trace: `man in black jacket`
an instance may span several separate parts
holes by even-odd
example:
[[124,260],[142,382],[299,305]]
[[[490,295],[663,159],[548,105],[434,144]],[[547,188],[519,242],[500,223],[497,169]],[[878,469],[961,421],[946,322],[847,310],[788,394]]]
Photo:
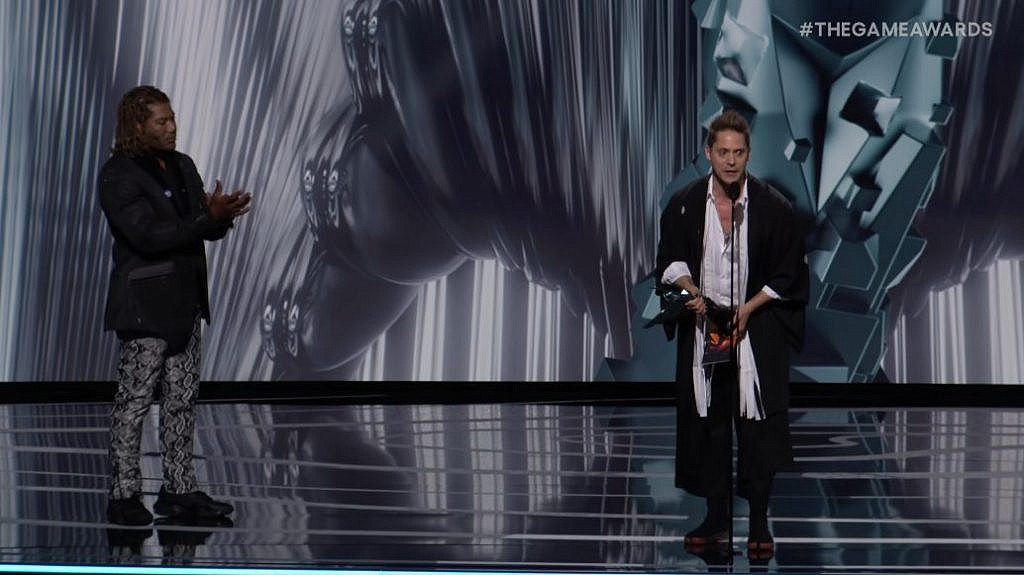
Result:
[[[736,111],[727,111],[712,122],[705,151],[713,172],[688,184],[672,198],[662,213],[656,277],[696,296],[687,305],[694,313],[682,315],[677,323],[667,327],[669,337],[677,337],[677,379],[679,383],[677,417],[676,485],[707,499],[708,512],[704,522],[685,537],[688,547],[721,543],[728,535],[732,494],[727,491],[732,448],[730,428],[735,418],[739,447],[739,492],[750,501],[750,529],[747,547],[755,557],[775,552],[767,520],[768,501],[774,472],[793,461],[787,415],[790,353],[802,346],[805,306],[808,296],[808,274],[804,254],[804,241],[792,206],[780,192],[745,172],[749,153],[749,125]],[[726,312],[724,321],[708,310],[713,305]],[[724,343],[725,353],[716,358],[715,351],[722,351],[715,341]]]
[[206,194],[195,165],[189,156],[176,152],[176,121],[168,96],[152,86],[139,86],[127,92],[119,103],[114,153],[101,169],[98,180],[99,200],[114,238],[112,270],[105,315],[104,329],[116,331],[120,341],[117,392],[111,418],[111,460],[112,482],[107,514],[112,523],[144,526],[154,519],[141,500],[140,444],[143,419],[150,406],[157,384],[161,386],[160,438],[163,450],[163,484],[153,510],[178,519],[194,518],[200,520],[223,517],[233,511],[232,505],[216,501],[198,489],[192,459],[201,344],[201,321],[210,319],[204,242],[223,239],[234,219],[248,212],[252,196],[239,190],[225,195],[219,180],[212,195]]

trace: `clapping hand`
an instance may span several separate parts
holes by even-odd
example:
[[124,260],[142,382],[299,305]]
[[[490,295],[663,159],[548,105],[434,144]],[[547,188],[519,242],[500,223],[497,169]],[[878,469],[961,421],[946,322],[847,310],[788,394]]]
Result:
[[222,182],[218,179],[213,194],[206,194],[206,201],[210,212],[213,217],[220,220],[232,220],[247,213],[250,209],[252,196],[240,189],[230,194],[224,194]]

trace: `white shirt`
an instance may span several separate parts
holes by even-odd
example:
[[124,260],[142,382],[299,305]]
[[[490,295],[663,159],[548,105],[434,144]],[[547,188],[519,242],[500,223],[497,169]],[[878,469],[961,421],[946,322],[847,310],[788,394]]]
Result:
[[[745,302],[748,266],[748,235],[747,210],[748,202],[747,179],[745,179],[736,205],[734,226],[737,243],[735,247],[736,260],[733,261],[732,237],[728,239],[715,205],[712,176],[708,180],[705,213],[701,283],[700,290],[703,295],[723,307],[729,307],[730,266],[734,274],[733,303],[737,306]],[[745,337],[740,341],[738,362],[740,371],[740,414],[748,418],[758,420],[763,419],[763,414],[758,406],[759,382],[755,360],[749,338]],[[700,416],[705,418],[711,401],[709,380],[711,373],[703,367],[704,331],[706,320],[698,320],[695,325],[693,364],[693,382],[696,406]],[[672,284],[680,277],[692,275],[686,262],[678,261],[670,263],[662,277],[662,282]],[[779,295],[766,285],[761,290],[774,299],[780,299]]]

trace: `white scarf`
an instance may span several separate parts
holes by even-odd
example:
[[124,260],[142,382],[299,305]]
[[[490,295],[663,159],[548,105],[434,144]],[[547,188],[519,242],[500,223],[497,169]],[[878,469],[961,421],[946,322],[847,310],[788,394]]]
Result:
[[[728,258],[724,257],[727,246],[712,194],[713,175],[708,182],[708,201],[705,211],[703,249],[700,292],[726,308],[729,304],[729,281]],[[739,388],[740,398],[739,407],[741,416],[760,421],[765,417],[758,406],[759,382],[755,360],[749,337],[744,337],[739,343],[738,363],[740,375]],[[736,302],[741,304],[746,291],[748,264],[748,222],[746,217],[748,204],[747,185],[745,180],[740,196],[735,224],[736,258],[739,263],[736,275]],[[711,400],[710,374],[703,365],[705,319],[695,322],[693,374],[694,397],[698,413],[701,417],[706,417]]]

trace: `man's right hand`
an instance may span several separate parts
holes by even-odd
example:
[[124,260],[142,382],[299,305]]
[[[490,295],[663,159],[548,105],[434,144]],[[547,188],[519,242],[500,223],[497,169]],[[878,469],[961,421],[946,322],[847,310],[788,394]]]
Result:
[[706,304],[702,295],[697,287],[692,280],[691,276],[685,275],[680,277],[675,281],[675,285],[685,290],[694,296],[692,299],[685,304],[687,308],[699,315],[704,316],[707,310]]
[[698,295],[693,298],[685,304],[687,308],[694,312],[698,315],[702,316],[706,314],[707,309],[705,301],[703,297]]
[[224,194],[223,189],[222,182],[218,179],[213,194],[207,194],[206,199],[207,205],[212,216],[219,220],[232,220],[243,215],[248,212],[251,206],[251,194],[238,190],[230,194]]

